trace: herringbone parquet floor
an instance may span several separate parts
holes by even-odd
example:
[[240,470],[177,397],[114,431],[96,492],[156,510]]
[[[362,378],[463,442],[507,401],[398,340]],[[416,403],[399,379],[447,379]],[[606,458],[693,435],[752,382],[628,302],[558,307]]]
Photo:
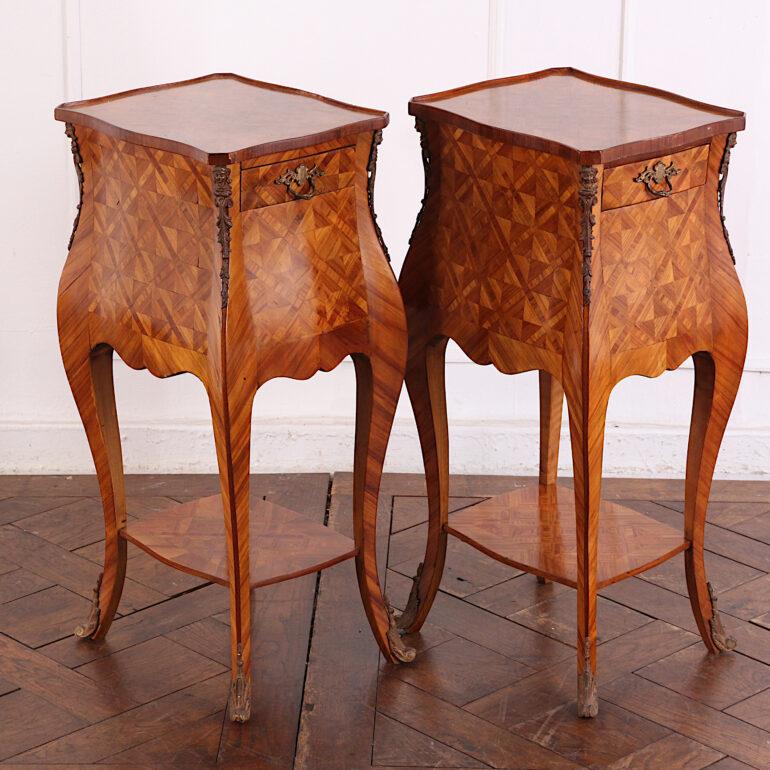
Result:
[[[70,633],[87,612],[100,558],[101,513],[92,477],[0,477],[0,758],[10,766],[210,767],[295,768],[577,768],[730,770],[770,766],[770,482],[717,482],[713,493],[707,534],[708,564],[725,624],[738,639],[738,652],[709,659],[698,639],[686,595],[681,557],[602,591],[599,619],[600,716],[594,721],[577,720],[574,711],[574,592],[497,564],[458,541],[451,543],[443,588],[421,637],[412,639],[420,653],[412,666],[383,665],[360,608],[352,563],[254,592],[254,700],[251,723],[238,727],[225,719],[228,653],[227,591],[173,570],[132,548],[121,612],[105,643],[77,643]],[[388,564],[387,591],[396,606],[403,604],[422,549],[426,508],[421,476],[386,476],[381,501],[381,564]],[[350,475],[254,476],[255,493],[350,534],[351,490]],[[217,480],[208,476],[137,476],[128,478],[129,514],[137,519],[168,503],[217,493]],[[681,523],[682,481],[607,480],[604,495],[673,525]],[[454,509],[524,483],[511,477],[455,477],[451,489]]]

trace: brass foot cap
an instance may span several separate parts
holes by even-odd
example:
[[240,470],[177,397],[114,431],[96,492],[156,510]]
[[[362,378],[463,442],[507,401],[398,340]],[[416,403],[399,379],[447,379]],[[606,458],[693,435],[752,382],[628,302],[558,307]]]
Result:
[[229,702],[229,717],[231,721],[236,722],[243,723],[249,720],[250,716],[251,701],[250,697],[251,691],[251,685],[242,675],[232,681]]
[[390,604],[386,596],[384,602],[388,618],[387,642],[391,654],[396,661],[406,663],[412,662],[416,656],[416,650],[406,645],[401,636],[401,631],[398,624],[398,619],[396,611]]
[[584,718],[595,718],[598,714],[599,708],[596,681],[590,669],[586,669],[583,673],[578,675],[578,691],[577,708],[578,716]]
[[396,619],[396,624],[399,630],[403,633],[409,633],[416,622],[420,606],[419,590],[419,586],[423,569],[423,564],[421,561],[412,580],[412,585],[406,606],[403,611]]
[[75,637],[79,639],[90,639],[98,627],[100,620],[100,590],[103,577],[103,573],[99,573],[93,593],[90,611],[86,622],[77,626],[74,631]]

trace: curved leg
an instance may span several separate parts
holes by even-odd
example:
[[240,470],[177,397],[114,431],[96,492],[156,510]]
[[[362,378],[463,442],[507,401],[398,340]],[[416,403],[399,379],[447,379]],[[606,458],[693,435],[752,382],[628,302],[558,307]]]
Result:
[[245,722],[250,718],[251,694],[251,661],[249,491],[251,412],[254,394],[231,394],[227,400],[210,392],[209,396],[218,462],[226,534],[228,546],[231,647],[231,688],[229,702],[229,716],[232,721]]
[[598,713],[598,699],[596,683],[596,623],[598,535],[605,423],[609,390],[596,390],[584,384],[588,391],[587,397],[567,395],[574,474],[577,564],[577,655],[578,687],[577,710],[580,717],[595,717]]
[[418,631],[425,621],[440,585],[444,567],[447,543],[448,495],[448,439],[445,385],[445,355],[448,338],[440,337],[429,342],[411,343],[406,373],[406,384],[417,426],[423,457],[426,478],[429,519],[425,558],[418,568],[407,605],[398,622],[399,627],[409,633]]
[[540,448],[539,481],[540,485],[550,485],[556,483],[558,472],[558,462],[564,392],[558,380],[549,373],[541,370],[539,374],[540,426]]
[[[558,462],[564,392],[561,385],[556,378],[546,371],[539,370],[540,437],[539,483],[541,487],[555,484],[558,476]],[[537,575],[537,583],[546,584],[548,579]]]
[[396,625],[396,614],[382,594],[377,566],[376,539],[378,497],[385,453],[403,380],[403,358],[397,355],[392,356],[400,363],[377,356],[369,357],[357,353],[353,356],[357,381],[353,503],[354,535],[357,548],[356,569],[363,605],[375,638],[384,656],[391,662],[409,662],[415,658],[415,650],[405,646]]
[[103,345],[91,352],[87,347],[87,330],[78,328],[77,332],[60,341],[63,362],[73,395],[86,432],[97,475],[103,507],[105,526],[104,567],[94,590],[93,607],[88,619],[74,631],[78,638],[100,639],[105,636],[114,618],[121,597],[126,571],[127,543],[119,534],[126,524],[126,510],[122,454],[114,391],[112,364],[113,349]]
[[743,359],[721,354],[700,352],[694,355],[695,377],[693,407],[688,447],[685,492],[685,537],[691,544],[685,555],[685,566],[688,591],[695,619],[708,652],[715,653],[735,648],[735,640],[727,636],[716,609],[716,598],[706,578],[704,562],[704,535],[707,506],[716,460],[726,425],[736,396],[742,373]]

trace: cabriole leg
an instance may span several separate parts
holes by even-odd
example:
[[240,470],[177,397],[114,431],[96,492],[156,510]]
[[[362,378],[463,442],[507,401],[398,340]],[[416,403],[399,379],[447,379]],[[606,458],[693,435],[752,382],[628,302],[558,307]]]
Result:
[[226,533],[228,548],[231,645],[231,688],[229,700],[229,716],[232,721],[245,722],[250,718],[251,698],[251,631],[250,586],[249,499],[249,485],[252,394],[239,399],[231,395],[227,410],[221,397],[209,395],[217,454]]
[[539,374],[540,428],[540,448],[539,481],[540,485],[551,485],[556,483],[558,472],[559,445],[562,420],[562,412],[564,393],[561,385],[558,380],[549,373],[541,370]]
[[691,545],[685,553],[685,568],[689,595],[695,619],[704,642],[709,652],[714,653],[735,649],[735,640],[727,635],[716,608],[716,593],[707,581],[704,562],[704,535],[707,506],[716,460],[724,432],[740,383],[743,361],[729,356],[701,352],[694,355],[695,377],[693,407],[688,448],[685,491],[685,536]]
[[[558,463],[564,393],[561,385],[558,380],[546,371],[539,370],[540,437],[539,483],[541,487],[548,487],[556,484],[558,473]],[[537,575],[537,583],[546,584],[548,579]]]
[[598,713],[598,703],[596,669],[596,650],[597,632],[596,625],[598,540],[603,451],[606,411],[609,392],[591,393],[587,399],[567,397],[574,472],[577,562],[577,710],[580,717],[595,717]]
[[406,384],[416,422],[423,458],[426,480],[429,518],[425,558],[418,568],[407,605],[398,622],[400,628],[409,633],[419,631],[426,619],[440,585],[444,567],[447,543],[448,491],[448,440],[445,383],[445,355],[448,338],[440,337],[426,343],[411,343],[406,375]]
[[382,593],[378,571],[376,549],[377,509],[383,462],[403,379],[403,351],[391,350],[388,357],[353,355],[357,381],[353,506],[354,537],[357,548],[356,569],[363,605],[375,638],[384,656],[391,662],[409,662],[415,658],[415,650],[404,645],[396,622],[396,614]]
[[85,429],[95,466],[103,507],[105,527],[104,567],[95,587],[92,610],[86,621],[75,629],[75,635],[80,638],[100,639],[105,636],[114,618],[121,596],[126,572],[127,542],[119,535],[126,523],[126,509],[122,453],[115,400],[112,363],[113,349],[102,345],[90,352],[87,347],[87,330],[81,329],[61,341],[62,358],[73,395]]

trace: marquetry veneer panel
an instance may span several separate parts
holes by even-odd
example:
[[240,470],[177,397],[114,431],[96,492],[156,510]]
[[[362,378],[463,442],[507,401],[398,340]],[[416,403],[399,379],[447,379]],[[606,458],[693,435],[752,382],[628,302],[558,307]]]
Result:
[[[383,655],[391,662],[411,660],[415,654],[394,631],[395,620],[380,587],[377,565],[377,499],[383,459],[404,375],[407,338],[403,305],[373,211],[377,151],[388,114],[225,73],[59,106],[55,117],[65,120],[80,191],[80,203],[59,288],[57,318],[63,363],[88,438],[99,481],[105,522],[104,568],[88,618],[76,631],[78,638],[103,639],[119,607],[127,566],[127,539],[172,566],[230,587],[230,718],[241,723],[249,718],[252,658],[250,589],[313,572],[353,556],[366,616]],[[303,379],[333,368],[352,355],[356,370],[354,541],[266,503],[251,504],[249,467],[252,405],[259,386],[276,377]],[[127,523],[122,456],[112,374],[113,352],[130,366],[163,378],[188,371],[201,381],[209,400],[222,495]]]
[[311,337],[366,318],[368,310],[367,293],[362,270],[354,204],[355,192],[351,186],[338,191],[314,197],[311,201],[296,201],[282,205],[268,206],[244,213],[244,261],[249,304],[254,317],[259,321],[255,333],[265,346],[275,342]]
[[218,270],[212,245],[215,235],[210,169],[182,155],[124,142],[94,130],[81,128],[79,134],[86,172],[93,181],[93,237],[91,262],[86,279],[88,310],[104,320],[158,340],[201,353],[207,353],[207,332],[211,322],[211,295],[218,290]]
[[[448,532],[493,557],[510,565],[573,587],[577,585],[576,525],[573,489],[557,485],[547,492],[533,485],[483,501],[449,516]],[[602,500],[599,517],[598,584],[600,588],[647,569],[687,549],[688,545],[681,532],[631,509]]]
[[602,254],[601,267],[608,312],[609,339],[612,353],[641,348],[673,338],[691,339],[711,327],[711,304],[710,263],[707,245],[705,192],[702,186],[668,197],[607,212],[602,216]]
[[[314,572],[355,556],[356,548],[353,540],[288,509],[263,500],[252,501],[250,508],[250,588],[267,585]],[[172,507],[145,517],[139,522],[132,522],[122,533],[125,538],[171,566],[225,585],[229,583],[223,508],[221,496],[216,495]]]
[[[747,343],[747,312],[724,222],[724,195],[731,149],[746,120],[743,114],[651,88],[561,68],[475,84],[410,99],[409,112],[416,117],[425,169],[425,196],[399,280],[409,321],[409,355],[406,382],[423,450],[430,512],[425,553],[399,627],[410,634],[420,629],[442,584],[448,530],[501,561],[577,588],[577,715],[597,716],[597,589],[684,551],[686,582],[695,621],[708,652],[715,653],[735,647],[719,618],[704,559],[704,521],[715,461],[740,381]],[[567,401],[574,476],[571,500],[538,502],[535,492],[517,492],[447,517],[449,437],[446,415],[445,353],[448,340],[456,341],[472,361],[512,374],[538,369],[540,397],[540,486],[546,494],[557,479],[563,401]],[[601,499],[603,452],[608,401],[614,387],[629,375],[655,377],[694,358],[695,384],[686,466],[684,527],[681,534]]]
[[462,319],[468,329],[479,329],[549,351],[562,352],[572,266],[577,256],[578,208],[578,180],[575,166],[557,156],[497,142],[458,128],[440,125],[430,139],[441,174],[425,217],[436,223],[431,240],[436,262],[444,267],[435,274],[429,302],[454,319]]

